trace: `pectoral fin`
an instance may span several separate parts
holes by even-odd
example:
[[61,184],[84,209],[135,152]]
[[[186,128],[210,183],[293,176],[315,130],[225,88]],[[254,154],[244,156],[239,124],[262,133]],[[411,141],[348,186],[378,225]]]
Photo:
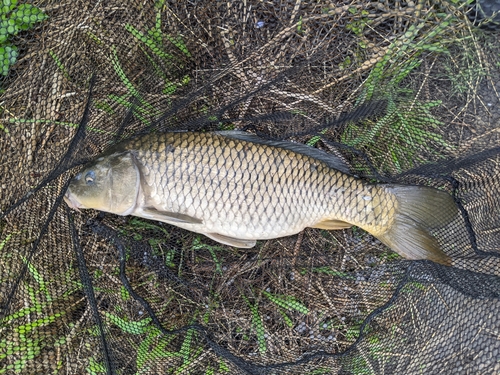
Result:
[[145,207],[147,208],[142,208],[140,212],[134,213],[134,215],[149,219],[170,223],[176,224],[177,223],[202,224],[204,222],[197,218],[184,214],[173,212],[165,211],[161,211],[156,209],[152,207]]
[[215,241],[231,246],[241,248],[251,248],[255,246],[256,242],[255,240],[249,240],[236,238],[223,235],[216,233],[202,233],[206,236],[214,240]]
[[336,230],[349,228],[353,225],[351,224],[343,221],[337,220],[326,220],[319,222],[312,226],[312,228],[324,229],[329,230]]

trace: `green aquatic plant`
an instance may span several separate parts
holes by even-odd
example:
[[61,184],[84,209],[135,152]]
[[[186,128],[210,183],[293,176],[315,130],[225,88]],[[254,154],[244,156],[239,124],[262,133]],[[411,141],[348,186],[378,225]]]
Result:
[[30,4],[24,4],[18,5],[18,0],[3,0],[0,10],[0,74],[7,76],[10,68],[17,60],[19,53],[18,48],[10,42],[11,37],[19,34],[19,32],[28,30],[34,27],[35,24],[44,20],[49,17],[40,9]]
[[[434,113],[434,109],[442,104],[439,100],[427,101],[420,98],[413,88],[406,85],[411,73],[417,70],[422,63],[422,53],[449,55],[448,45],[450,42],[446,39],[438,38],[457,20],[445,14],[438,14],[442,21],[430,31],[422,32],[426,22],[410,26],[405,34],[391,43],[383,56],[375,65],[365,81],[358,101],[363,102],[382,95],[388,103],[385,114],[375,121],[371,120],[359,124],[352,123],[347,126],[340,137],[342,142],[357,149],[366,151],[375,163],[384,170],[401,172],[413,167],[418,163],[427,160],[429,155],[437,157],[441,154],[434,150],[450,150],[454,147],[446,141],[440,130],[443,124]],[[383,86],[384,93],[379,92]],[[408,101],[412,97],[416,98]]]

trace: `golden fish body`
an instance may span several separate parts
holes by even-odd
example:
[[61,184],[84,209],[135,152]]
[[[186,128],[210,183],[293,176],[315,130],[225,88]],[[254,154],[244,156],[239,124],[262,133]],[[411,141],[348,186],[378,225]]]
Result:
[[356,225],[366,230],[409,259],[430,259],[448,264],[449,260],[439,248],[436,240],[426,228],[448,221],[457,211],[449,194],[430,188],[414,186],[369,184],[349,174],[347,168],[340,159],[307,146],[288,142],[268,141],[243,132],[196,133],[187,132],[146,135],[117,145],[90,165],[71,182],[65,200],[74,208],[92,208],[123,215],[132,215],[166,222],[207,236],[217,241],[239,247],[253,247],[257,239],[271,239],[295,234],[307,227],[339,229]]

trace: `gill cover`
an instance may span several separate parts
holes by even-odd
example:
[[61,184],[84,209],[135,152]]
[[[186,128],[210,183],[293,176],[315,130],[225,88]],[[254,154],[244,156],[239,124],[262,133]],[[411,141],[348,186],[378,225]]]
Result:
[[111,156],[109,160],[110,166],[110,175],[109,194],[110,200],[109,202],[110,212],[120,215],[128,215],[132,213],[136,207],[138,194],[140,189],[140,172],[135,158],[129,151],[121,154]]

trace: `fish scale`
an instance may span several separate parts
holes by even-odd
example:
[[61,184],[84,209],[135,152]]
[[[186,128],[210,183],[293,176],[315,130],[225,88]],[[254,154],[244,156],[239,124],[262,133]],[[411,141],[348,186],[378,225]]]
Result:
[[[294,234],[306,227],[331,218],[348,222],[355,222],[359,225],[374,218],[372,203],[362,198],[371,194],[374,189],[365,187],[361,181],[337,171],[308,156],[269,146],[255,145],[245,141],[229,139],[209,133],[166,133],[158,135],[152,135],[131,141],[126,148],[132,150],[142,170],[155,207],[160,210],[175,211],[201,219],[205,223],[207,232],[221,232],[221,222],[231,222],[230,228],[224,228],[226,235],[250,239],[254,238],[265,239]],[[349,188],[340,193],[343,185],[354,185],[358,194],[351,196]],[[378,227],[388,226],[389,213],[378,221]],[[203,198],[214,203],[202,205]],[[188,223],[185,228],[193,230],[192,225]],[[380,198],[373,201],[383,204]],[[164,152],[169,145],[171,152]],[[151,144],[154,150],[150,154]],[[350,205],[345,205],[350,200]]]
[[307,227],[326,229],[342,229],[355,225],[367,231],[407,259],[429,259],[445,264],[451,263],[449,257],[442,251],[439,238],[434,235],[435,228],[449,223],[458,213],[455,203],[449,194],[430,187],[380,184],[371,184],[350,174],[349,169],[341,158],[304,145],[282,141],[266,140],[245,132],[183,132],[150,134],[117,144],[91,163],[71,181],[65,199],[70,206],[76,208],[92,208],[122,215],[132,215],[164,222],[205,235],[222,243],[245,248],[254,246],[256,240],[271,239],[295,234]]

